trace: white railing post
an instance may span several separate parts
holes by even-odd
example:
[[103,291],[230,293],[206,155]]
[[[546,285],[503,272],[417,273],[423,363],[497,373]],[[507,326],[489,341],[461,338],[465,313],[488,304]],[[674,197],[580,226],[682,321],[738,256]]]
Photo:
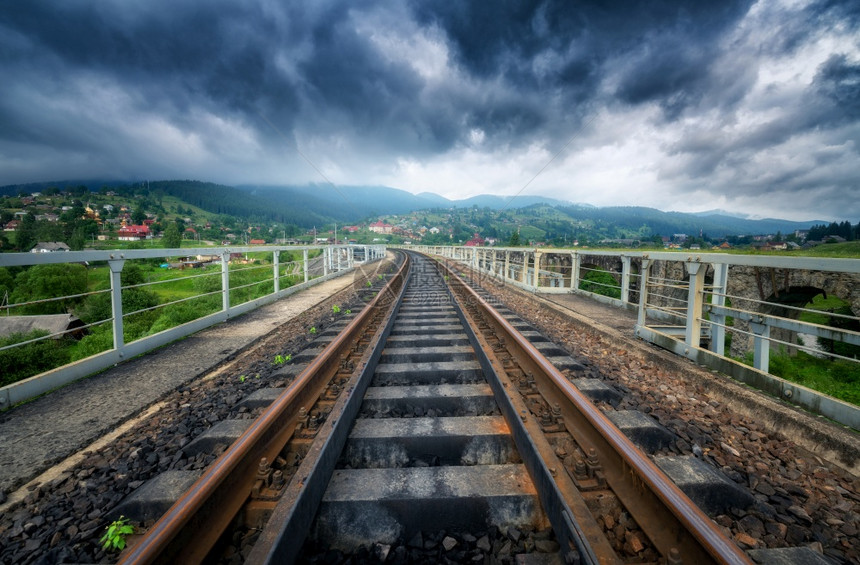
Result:
[[[716,306],[725,306],[726,300],[728,272],[728,265],[724,263],[713,263],[714,270],[713,293],[711,296],[711,303]],[[711,337],[710,350],[715,353],[723,355],[725,351],[725,331],[726,316],[710,312],[710,318],[715,323],[711,325]]]
[[523,285],[527,285],[528,265],[528,252],[524,250],[522,253],[523,257],[523,265],[521,274],[520,281]]
[[631,257],[627,256],[621,256],[622,266],[621,289],[621,298],[622,304],[626,306],[629,301],[630,275],[631,267]]
[[703,298],[704,278],[706,271],[706,266],[701,263],[695,262],[685,262],[689,275],[689,281],[687,307],[685,340],[688,345],[692,347],[699,347],[700,343],[703,308]]
[[121,272],[124,266],[125,260],[112,260],[108,262],[111,274],[111,296],[113,340],[114,349],[120,350],[124,347],[123,315],[121,283]]
[[543,253],[541,252],[535,251],[534,256],[534,271],[533,289],[536,293],[540,286],[540,270]]
[[503,279],[509,279],[513,278],[510,269],[510,251],[506,250],[505,252],[504,269],[504,275]]
[[637,323],[638,326],[644,327],[646,322],[648,289],[651,260],[647,258],[643,257],[641,265],[640,280],[639,303]]
[[330,268],[330,249],[327,247],[323,247],[323,275],[325,276],[329,274]]
[[304,281],[306,284],[309,280],[309,251],[306,247],[303,251],[303,263]]
[[278,293],[280,289],[280,284],[279,267],[280,269],[279,259],[280,251],[276,249],[273,253],[273,265],[274,287],[274,293]]
[[578,290],[579,286],[580,271],[581,265],[581,255],[575,251],[571,253],[571,292]]
[[770,326],[763,322],[762,318],[757,321],[750,321],[750,327],[754,335],[754,359],[753,366],[757,369],[764,372],[768,372],[769,366],[769,357],[770,345],[769,341],[770,333]]
[[222,277],[222,311],[228,311],[230,307],[230,302],[229,291],[230,287],[229,282],[229,253],[222,253],[221,258],[221,265],[222,269],[221,273]]

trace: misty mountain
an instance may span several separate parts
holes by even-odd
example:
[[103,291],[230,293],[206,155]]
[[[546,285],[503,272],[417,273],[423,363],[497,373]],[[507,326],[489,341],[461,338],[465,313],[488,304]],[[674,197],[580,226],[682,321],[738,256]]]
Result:
[[697,236],[701,233],[714,237],[737,235],[772,234],[780,232],[785,235],[798,230],[805,230],[816,224],[828,224],[823,221],[792,221],[776,219],[766,219],[756,220],[717,214],[702,216],[694,214],[678,212],[667,212],[645,207],[585,207],[577,205],[557,208],[573,220],[581,221],[590,220],[612,226],[617,230],[627,230],[640,233],[645,232],[667,236],[678,233]]

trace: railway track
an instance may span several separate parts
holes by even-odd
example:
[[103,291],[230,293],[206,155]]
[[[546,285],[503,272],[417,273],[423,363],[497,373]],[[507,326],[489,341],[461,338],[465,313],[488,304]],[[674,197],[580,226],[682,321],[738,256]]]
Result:
[[[217,559],[236,528],[260,532],[253,546],[244,549],[247,562],[291,562],[299,557],[305,539],[307,552],[315,546],[351,549],[412,539],[424,532],[552,530],[541,547],[554,549],[559,563],[687,562],[750,563],[745,554],[570,381],[583,368],[518,321],[515,326],[443,264],[412,254],[384,288],[308,366],[236,442],[232,444],[124,557],[123,563],[192,562]],[[618,526],[606,518],[621,508],[625,521],[620,544]],[[437,547],[440,558],[448,544]]]

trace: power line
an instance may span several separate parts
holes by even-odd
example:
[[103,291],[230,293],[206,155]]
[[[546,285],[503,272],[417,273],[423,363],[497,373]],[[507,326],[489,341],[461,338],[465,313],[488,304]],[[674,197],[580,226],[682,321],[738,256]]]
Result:
[[[352,205],[352,203],[338,188],[299,148],[296,143],[295,150],[328,184],[344,199],[346,203]],[[261,112],[257,111],[258,115],[279,135],[289,142],[289,138],[285,135],[264,115]]]
[[574,133],[564,146],[556,153],[552,157],[520,190],[514,195],[508,201],[499,211],[500,212],[504,211],[513,201],[517,197],[562,153],[566,150],[569,145],[581,134],[583,130],[593,122],[597,118],[596,112],[592,117],[581,125]]

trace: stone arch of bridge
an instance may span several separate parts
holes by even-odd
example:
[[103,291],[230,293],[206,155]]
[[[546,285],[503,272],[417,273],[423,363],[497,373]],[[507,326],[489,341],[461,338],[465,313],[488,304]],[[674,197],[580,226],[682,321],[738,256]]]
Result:
[[[848,303],[855,317],[860,311],[860,287],[857,276],[849,273],[832,273],[821,271],[734,266],[730,271],[727,294],[732,296],[732,306],[746,310],[796,319],[800,313],[780,305],[803,307],[817,295],[835,296]],[[731,355],[741,357],[752,348],[752,336],[738,334],[732,338]],[[792,332],[773,330],[770,337],[790,343],[797,343],[796,337]],[[749,324],[741,320],[735,320],[735,327],[744,331],[749,331]],[[777,345],[772,345],[772,349],[778,349]],[[793,348],[789,348],[789,352],[794,352]]]

